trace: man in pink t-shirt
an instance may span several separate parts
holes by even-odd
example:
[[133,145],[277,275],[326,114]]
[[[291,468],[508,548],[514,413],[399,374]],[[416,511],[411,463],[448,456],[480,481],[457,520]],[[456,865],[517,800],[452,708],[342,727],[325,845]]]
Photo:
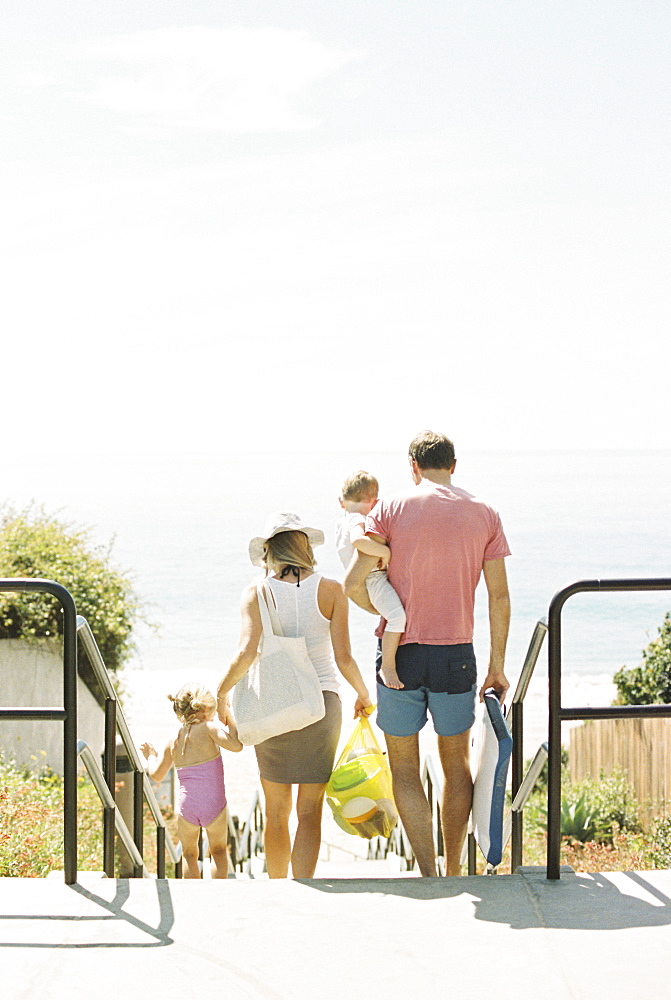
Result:
[[[422,875],[436,875],[431,813],[420,779],[419,734],[431,713],[445,778],[442,811],[446,875],[460,875],[460,859],[472,802],[472,783],[469,758],[470,730],[474,720],[476,695],[476,663],[472,644],[475,590],[482,572],[488,593],[490,633],[490,655],[487,675],[479,693],[493,687],[502,702],[509,685],[503,668],[510,616],[510,605],[504,558],[510,553],[498,514],[489,506],[450,482],[456,464],[453,444],[444,435],[426,431],[411,442],[409,453],[414,488],[376,505],[366,519],[366,534],[389,545],[392,553],[387,573],[405,608],[407,623],[395,660],[402,689],[386,688],[378,671],[378,724],[385,733],[396,802]],[[359,552],[345,579],[346,594],[372,613],[363,582],[376,560]]]

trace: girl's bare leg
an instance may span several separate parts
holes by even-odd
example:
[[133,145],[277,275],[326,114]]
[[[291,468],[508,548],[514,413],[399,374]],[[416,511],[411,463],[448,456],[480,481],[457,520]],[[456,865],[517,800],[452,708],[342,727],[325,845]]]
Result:
[[212,878],[228,878],[228,852],[227,848],[228,834],[228,821],[227,810],[225,807],[217,818],[206,828],[210,852],[215,868]]
[[321,841],[321,824],[325,784],[301,784],[298,786],[297,809],[298,825],[291,855],[292,873],[294,878],[313,878],[318,858]]
[[182,856],[186,866],[185,878],[201,878],[201,874],[198,865],[198,844],[200,832],[200,827],[192,824],[185,820],[182,816],[178,816],[177,832],[179,840],[182,846]]
[[267,871],[270,878],[287,878],[291,854],[291,847],[288,822],[292,803],[292,786],[268,781],[261,778],[265,801],[265,822],[264,841]]

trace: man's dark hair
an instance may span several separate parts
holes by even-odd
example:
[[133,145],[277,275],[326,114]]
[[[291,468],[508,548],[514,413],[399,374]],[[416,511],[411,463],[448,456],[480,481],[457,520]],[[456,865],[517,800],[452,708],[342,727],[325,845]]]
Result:
[[445,435],[430,431],[424,431],[413,439],[409,447],[409,457],[414,460],[420,470],[436,469],[445,470],[451,469],[455,461],[455,452],[453,443]]

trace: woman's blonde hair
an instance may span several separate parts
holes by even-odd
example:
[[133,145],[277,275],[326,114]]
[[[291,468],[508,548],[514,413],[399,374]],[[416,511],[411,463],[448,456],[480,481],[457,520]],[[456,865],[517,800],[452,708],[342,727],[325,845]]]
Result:
[[294,566],[298,569],[303,569],[312,572],[316,563],[313,550],[306,534],[301,531],[295,530],[279,532],[264,543],[263,550],[263,561],[266,571],[276,572],[284,565]]

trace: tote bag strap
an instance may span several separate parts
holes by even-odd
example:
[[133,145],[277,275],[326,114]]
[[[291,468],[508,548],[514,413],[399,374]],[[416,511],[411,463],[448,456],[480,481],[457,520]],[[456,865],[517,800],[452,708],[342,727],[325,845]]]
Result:
[[280,624],[273,593],[270,588],[266,585],[265,581],[257,582],[257,595],[263,630],[263,634],[282,636],[283,632]]

